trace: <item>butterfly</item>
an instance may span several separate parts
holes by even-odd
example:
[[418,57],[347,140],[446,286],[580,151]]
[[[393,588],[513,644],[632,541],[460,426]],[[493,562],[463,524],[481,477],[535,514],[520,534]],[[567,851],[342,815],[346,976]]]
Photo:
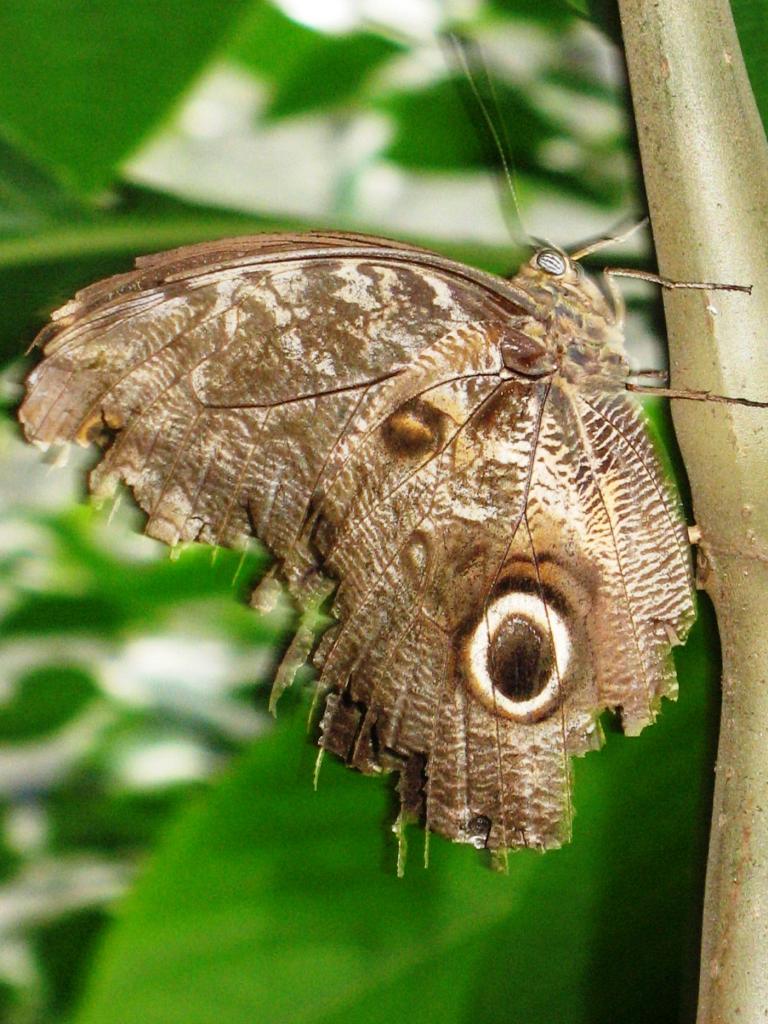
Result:
[[147,516],[146,533],[171,545],[193,541],[236,547],[257,536],[276,557],[276,575],[301,611],[327,603],[333,622],[315,646],[307,629],[299,629],[276,680],[277,694],[311,654],[323,703],[318,744],[365,773],[397,772],[402,820],[419,819],[430,832],[492,850],[557,846],[571,834],[571,758],[601,745],[600,712],[615,709],[627,734],[637,734],[677,690],[670,649],[683,641],[695,616],[690,548],[680,503],[654,449],[639,402],[628,390],[621,312],[575,259],[555,247],[542,247],[508,280],[401,243],[352,233],[267,234],[196,245],[140,259],[134,271],[93,284],[58,311],[38,338],[45,357],[29,377],[20,415],[27,437],[38,444],[99,442],[106,450],[89,483],[96,495],[109,495],[124,481]]

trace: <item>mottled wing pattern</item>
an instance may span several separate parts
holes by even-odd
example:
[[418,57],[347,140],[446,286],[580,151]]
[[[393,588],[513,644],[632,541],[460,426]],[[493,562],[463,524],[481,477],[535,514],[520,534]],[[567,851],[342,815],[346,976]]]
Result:
[[[390,444],[399,458],[382,464],[377,501],[362,503],[356,488],[364,473],[350,464],[346,481],[330,486],[323,503],[336,527],[319,545],[328,569],[341,580],[334,609],[340,624],[326,635],[318,653],[322,684],[329,692],[323,724],[323,744],[361,770],[399,769],[403,807],[438,833],[491,848],[558,845],[570,832],[570,757],[600,745],[597,716],[604,707],[619,708],[626,731],[635,732],[653,719],[661,698],[674,692],[669,649],[686,631],[693,617],[688,548],[676,500],[661,472],[638,408],[622,395],[582,394],[566,384],[523,383],[498,376],[470,378],[423,393],[416,413],[424,426],[446,416],[444,428],[420,434],[423,444],[406,453],[393,444],[405,378],[393,383],[380,417],[380,446]],[[503,625],[517,616],[536,616],[557,663],[550,695],[528,674],[532,663],[504,646]],[[481,356],[494,348],[492,329],[464,328],[463,358],[476,345],[475,372],[492,368]],[[504,700],[511,678],[519,683],[509,708]],[[471,655],[479,633],[481,658]]]
[[365,772],[397,770],[403,811],[445,836],[491,848],[557,845],[570,827],[569,758],[598,744],[597,716],[603,707],[620,708],[625,729],[635,732],[652,719],[660,698],[674,689],[668,649],[683,637],[692,617],[689,559],[682,518],[650,443],[640,411],[617,384],[580,386],[558,375],[542,380],[508,371],[501,354],[520,341],[509,326],[532,313],[525,290],[422,251],[358,235],[262,236],[182,250],[142,261],[136,271],[88,288],[57,313],[43,337],[46,358],[32,374],[21,414],[29,438],[41,442],[102,439],[108,447],[91,485],[102,494],[124,479],[147,514],[147,532],[170,543],[194,539],[234,545],[253,533],[270,546],[294,598],[305,605],[334,581],[333,625],[314,655],[325,700],[320,744]]
[[621,708],[623,731],[634,735],[652,720],[663,696],[676,696],[676,679],[669,647],[682,642],[694,620],[690,547],[678,497],[653,448],[643,416],[630,395],[583,388],[569,395],[573,459],[579,461],[579,483],[593,558],[602,582],[595,602],[593,656],[602,705]]
[[254,532],[281,558],[291,549],[322,467],[365,395],[455,323],[501,315],[510,308],[509,300],[480,286],[485,275],[457,277],[448,261],[416,262],[417,251],[345,236],[268,236],[184,249],[139,261],[138,270],[89,287],[58,312],[41,338],[47,358],[32,374],[22,416],[28,436],[43,443],[116,436],[91,483],[97,494],[106,495],[122,477],[148,515],[147,533],[171,544],[191,540],[234,545]]

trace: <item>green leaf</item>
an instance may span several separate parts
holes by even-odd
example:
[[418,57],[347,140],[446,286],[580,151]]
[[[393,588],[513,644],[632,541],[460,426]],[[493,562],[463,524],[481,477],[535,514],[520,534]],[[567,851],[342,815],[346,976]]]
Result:
[[401,51],[401,47],[380,35],[362,32],[339,36],[328,36],[297,24],[269,4],[262,4],[254,9],[253,14],[240,25],[237,37],[226,53],[272,83],[272,93],[267,112],[273,118],[284,117],[316,110],[331,109],[347,101],[360,101],[366,77],[385,60]]
[[0,37],[4,42],[0,73],[0,131],[75,190],[91,192],[110,183],[116,163],[135,147],[206,64],[249,1],[187,0],[113,0],[96,4],[89,0],[9,0],[0,7]]
[[[466,82],[462,79],[440,81],[420,90],[397,92],[380,105],[396,119],[397,131],[386,153],[388,158],[404,166],[419,169],[449,170],[459,168],[498,167],[499,156],[486,141],[482,130],[472,132],[470,124],[478,119],[479,112],[469,96],[465,105]],[[547,119],[538,114],[526,96],[514,88],[503,88],[498,117],[507,125],[510,138],[518,140],[514,155],[516,165],[518,156],[527,156],[526,165],[530,166],[532,155],[536,148],[555,135],[555,130]]]
[[[21,858],[18,852],[9,848],[8,841],[7,817],[9,806],[3,799],[0,803],[0,881],[4,882],[14,871],[18,869]],[[3,990],[0,984],[0,1019],[2,1019],[3,1001]]]
[[99,850],[116,856],[127,851],[134,853],[151,844],[162,830],[170,814],[190,797],[190,785],[165,786],[145,792],[130,790],[116,790],[111,773],[100,773],[92,761],[65,779],[63,784],[52,792],[48,803],[51,849],[59,853],[82,849],[92,851]]
[[83,208],[79,201],[69,194],[16,148],[0,138],[0,237],[36,229],[43,223],[63,216],[70,217],[81,215]]
[[311,785],[313,751],[308,746],[300,713],[281,721],[272,736],[258,743],[208,797],[182,815],[108,934],[75,1024],[241,1024],[249,1019],[307,1024],[467,1021],[588,1024],[677,1021],[697,982],[694,964],[709,783],[715,675],[706,665],[705,637],[714,630],[707,612],[681,659],[682,697],[678,705],[665,704],[659,723],[634,740],[610,733],[605,751],[576,762],[576,833],[572,845],[543,856],[528,851],[511,855],[509,877],[490,872],[475,851],[432,839],[430,869],[421,867],[421,834],[412,829],[406,878],[395,878],[389,781],[358,776],[327,757],[316,794]]
[[10,701],[0,705],[0,742],[30,740],[53,732],[70,720],[94,698],[98,691],[95,683],[87,672],[75,666],[55,665],[28,670],[15,684]]
[[365,78],[382,62],[399,51],[398,47],[379,36],[356,34],[351,36],[325,39],[295,70],[292,76],[283,79],[270,104],[269,113],[272,117],[282,117],[321,108],[331,109],[346,101],[359,99]]

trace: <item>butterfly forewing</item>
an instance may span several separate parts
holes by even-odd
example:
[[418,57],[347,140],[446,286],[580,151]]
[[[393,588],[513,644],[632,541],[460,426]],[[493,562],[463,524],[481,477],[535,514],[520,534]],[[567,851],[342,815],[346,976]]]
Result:
[[[570,284],[553,287],[541,265],[507,282],[429,253],[382,239],[327,234],[236,239],[183,249],[140,261],[136,271],[90,287],[57,313],[41,337],[46,357],[31,375],[21,416],[28,438],[41,443],[100,440],[107,450],[90,483],[101,494],[125,480],[148,515],[146,532],[169,543],[195,539],[232,546],[255,534],[271,548],[294,599],[303,606],[333,585],[332,625],[313,654],[325,703],[319,743],[363,771],[397,770],[404,812],[451,838],[493,848],[558,844],[570,826],[569,758],[598,744],[597,716],[604,707],[620,708],[626,730],[635,732],[653,718],[660,696],[673,692],[669,647],[683,638],[692,617],[689,556],[679,506],[662,472],[638,408],[622,389],[620,341],[594,286],[574,274]],[[302,655],[304,637],[290,655]]]

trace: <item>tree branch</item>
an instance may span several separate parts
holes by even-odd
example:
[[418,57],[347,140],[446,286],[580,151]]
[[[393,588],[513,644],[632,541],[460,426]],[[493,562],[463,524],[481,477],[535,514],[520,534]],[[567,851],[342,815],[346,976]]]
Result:
[[[676,280],[715,280],[754,286],[752,295],[672,291],[664,294],[673,386],[766,401],[768,390],[768,147],[746,74],[727,0],[619,0],[642,162],[660,271]],[[696,519],[703,533],[704,585],[716,607],[723,651],[723,705],[705,903],[699,1010],[699,1023],[763,1020],[768,1014],[768,422],[764,410],[710,403],[672,402],[675,427],[691,483]]]

